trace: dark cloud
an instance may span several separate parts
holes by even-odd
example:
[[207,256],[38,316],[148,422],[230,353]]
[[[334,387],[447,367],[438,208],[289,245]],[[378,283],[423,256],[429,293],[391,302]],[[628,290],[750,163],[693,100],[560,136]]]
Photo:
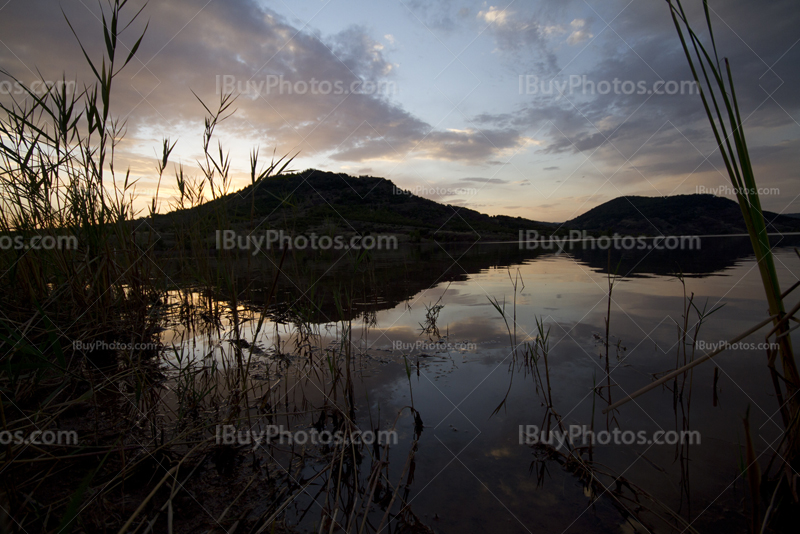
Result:
[[[592,164],[618,185],[650,183],[654,185],[668,179],[675,184],[693,174],[725,172],[697,91],[680,95],[681,83],[687,93],[693,79],[665,2],[632,2],[592,3],[592,8],[614,20],[608,29],[597,20],[590,31],[600,35],[592,42],[594,62],[584,72],[575,66],[554,77],[554,90],[547,75],[539,75],[529,103],[512,112],[476,115],[473,120],[482,127],[507,128],[545,138],[540,150],[543,154],[580,154],[590,158]],[[752,2],[738,0],[714,5],[712,15],[720,54],[730,58],[737,92],[754,161],[760,176],[771,182],[787,180],[796,175],[797,159],[790,147],[796,145],[798,120],[800,116],[800,94],[790,89],[800,83],[800,46],[796,46],[800,13],[790,0],[782,0],[757,9]],[[690,17],[703,38],[707,38],[700,2],[691,3]],[[662,82],[661,91],[678,89],[678,94],[652,94],[655,83]],[[613,88],[606,94],[600,94],[598,83],[605,81]],[[626,80],[646,88],[642,95],[638,85],[620,86]],[[775,146],[775,138],[792,138]],[[613,92],[614,79],[618,80],[619,91]],[[558,87],[567,88],[560,96]]]
[[409,15],[415,22],[419,22],[425,25],[425,27],[432,31],[451,32],[457,29],[459,25],[473,13],[471,7],[459,5],[453,0],[407,0],[402,3],[409,10]]
[[[512,54],[517,65],[525,65],[539,72],[555,75],[558,71],[557,58],[551,42],[551,38],[569,31],[561,25],[547,23],[540,10],[532,14],[521,14],[516,11],[516,6],[512,3],[507,6],[484,5],[477,15],[480,22],[485,25],[486,31],[493,35],[498,50]],[[583,41],[586,35],[578,37],[576,44]]]
[[516,148],[524,144],[525,140],[517,130],[508,128],[501,129],[490,129],[449,131],[437,131],[433,132],[420,142],[418,149],[427,157],[446,160],[459,161],[485,162],[491,156],[502,150]]
[[[225,131],[241,139],[255,139],[284,153],[301,150],[304,155],[324,154],[337,161],[363,161],[378,158],[402,159],[412,153],[425,158],[479,162],[524,142],[518,131],[496,127],[470,131],[438,131],[394,102],[393,64],[383,55],[383,48],[363,27],[353,26],[328,38],[295,26],[270,9],[248,0],[209,3],[189,0],[148,4],[140,24],[133,24],[123,42],[130,48],[149,17],[149,29],[135,60],[115,79],[115,114],[127,119],[129,136],[150,139],[148,132],[170,131],[183,125],[201,126],[202,106],[192,97],[192,90],[211,107],[225,91],[237,94],[236,113],[225,125]],[[11,0],[0,18],[0,33],[6,46],[0,49],[0,63],[20,78],[31,78],[38,67],[46,78],[58,79],[64,69],[87,83],[91,74],[83,63],[80,50],[60,12],[46,0]],[[63,7],[92,58],[101,59],[102,44],[99,7],[68,0]],[[141,5],[140,1],[128,10],[131,15]],[[349,91],[356,86],[362,93]]]
[[471,177],[466,178],[462,178],[458,181],[467,182],[471,182],[489,184],[505,184],[509,182],[503,179],[495,178],[487,178]]

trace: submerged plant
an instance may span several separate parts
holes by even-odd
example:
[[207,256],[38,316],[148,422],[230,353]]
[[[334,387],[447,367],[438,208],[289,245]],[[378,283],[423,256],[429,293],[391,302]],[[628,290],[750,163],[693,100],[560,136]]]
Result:
[[449,286],[449,283],[436,302],[429,305],[425,304],[426,314],[424,323],[419,323],[421,328],[421,334],[428,335],[430,339],[437,339],[441,338],[440,331],[437,322],[441,311],[445,305],[440,303]]

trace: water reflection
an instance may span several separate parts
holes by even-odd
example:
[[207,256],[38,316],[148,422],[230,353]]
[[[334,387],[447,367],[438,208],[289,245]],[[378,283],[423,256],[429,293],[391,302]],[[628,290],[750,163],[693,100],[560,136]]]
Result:
[[[782,434],[762,349],[726,352],[680,380],[642,396],[609,416],[599,414],[607,402],[627,395],[690,358],[678,326],[685,325],[693,335],[697,317],[687,306],[688,297],[703,310],[723,306],[703,323],[697,338],[711,342],[729,339],[767,316],[757,269],[744,242],[717,241],[699,254],[608,255],[600,252],[543,253],[506,245],[477,245],[473,248],[420,246],[354,264],[345,258],[317,280],[322,268],[310,258],[295,258],[281,284],[281,306],[275,307],[272,324],[244,328],[244,342],[256,348],[254,381],[274,414],[277,400],[287,414],[300,404],[320,412],[286,419],[287,424],[310,426],[320,419],[336,390],[327,379],[315,378],[313,361],[324,365],[329,346],[347,347],[334,357],[354,358],[351,418],[366,427],[384,427],[398,414],[399,445],[387,453],[386,480],[406,482],[389,520],[409,525],[416,521],[440,531],[569,532],[624,532],[683,529],[688,521],[700,531],[710,528],[746,532],[747,520],[741,506],[741,418],[749,405],[759,453],[767,451]],[[658,431],[700,430],[701,444],[599,444],[578,453],[520,444],[520,425],[550,430],[577,425],[600,431],[617,429],[652,435]],[[291,508],[289,522],[306,531],[318,526],[311,494],[299,496]],[[537,344],[537,319],[550,331],[546,372],[525,360],[525,347]],[[775,257],[783,287],[796,282],[797,260],[792,250],[780,249]],[[226,344],[224,323],[218,333],[197,344],[205,355]],[[250,301],[243,299],[243,317],[249,305],[259,306],[259,283],[251,283]],[[621,276],[608,300],[608,263]],[[393,492],[383,486],[376,501],[386,505]],[[587,453],[593,467],[591,473],[576,459]],[[430,310],[437,305],[436,330],[430,328]],[[364,472],[361,484],[370,489],[371,471]],[[345,303],[332,297],[349,287]],[[188,345],[176,330],[168,334]],[[685,287],[674,273],[686,274]]]
[[[607,274],[609,268],[626,279],[656,275],[669,276],[681,273],[688,277],[700,277],[725,271],[752,257],[752,249],[747,237],[712,237],[703,239],[700,250],[614,250],[608,251],[575,243],[560,254],[550,251],[522,248],[515,243],[500,244],[426,243],[414,245],[405,243],[397,250],[374,251],[362,256],[352,252],[330,251],[293,251],[286,256],[277,284],[277,302],[291,304],[291,310],[275,308],[276,317],[289,312],[302,315],[303,320],[318,323],[327,323],[339,318],[342,311],[352,320],[365,313],[396,308],[425,290],[442,284],[453,283],[455,288],[472,276],[490,269],[519,265],[542,258],[567,256],[585,269]],[[245,256],[234,264],[238,287],[242,288],[241,299],[259,303],[267,297],[281,259],[280,252],[268,251],[255,257]],[[771,242],[783,248],[800,245],[800,236],[773,237]],[[344,291],[348,292],[351,298],[347,306],[336,305],[336,297]],[[175,271],[174,278],[180,281],[182,273]],[[215,295],[225,301],[231,295]],[[170,268],[169,260],[165,259],[166,269]],[[585,278],[578,274],[575,279]]]

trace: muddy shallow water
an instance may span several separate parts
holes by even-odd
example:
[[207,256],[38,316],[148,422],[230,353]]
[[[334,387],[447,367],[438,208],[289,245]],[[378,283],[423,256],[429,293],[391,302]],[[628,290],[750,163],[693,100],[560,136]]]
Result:
[[[762,347],[738,346],[701,365],[676,384],[668,383],[604,416],[603,407],[644,386],[684,361],[679,334],[689,295],[700,310],[723,306],[704,320],[696,340],[711,344],[731,338],[767,317],[766,303],[754,260],[735,251],[727,258],[682,256],[679,269],[686,274],[685,287],[665,259],[644,270],[640,259],[628,257],[620,265],[610,302],[608,380],[604,344],[608,306],[608,276],[599,257],[576,254],[530,254],[526,258],[512,245],[499,245],[489,265],[480,264],[489,254],[473,251],[469,261],[448,250],[431,252],[428,279],[406,284],[388,269],[376,269],[370,309],[350,315],[355,410],[352,419],[359,428],[387,428],[399,412],[398,443],[390,448],[389,479],[399,480],[415,433],[414,417],[402,407],[413,405],[424,424],[417,446],[412,480],[404,479],[403,500],[423,523],[438,532],[626,532],[669,531],[663,519],[671,510],[700,531],[747,532],[747,488],[741,469],[744,447],[742,419],[748,409],[756,452],[765,466],[778,444],[782,429]],[[259,391],[279,391],[287,414],[300,405],[322,410],[332,403],[330,381],[315,373],[325,363],[324,348],[341,342],[343,323],[321,321],[303,342],[316,347],[317,358],[297,356],[297,329],[289,324],[268,323],[255,338],[254,322],[243,329],[242,339],[255,348],[251,366]],[[566,425],[641,433],[649,438],[659,431],[699,431],[700,444],[611,443],[592,446],[592,462],[630,485],[593,486],[559,462],[555,451],[521,442],[520,428],[545,428],[554,410]],[[544,385],[522,356],[523,348],[537,337],[537,317],[549,331],[548,373],[553,401],[549,411]],[[302,530],[316,530],[320,524],[313,484],[287,508],[287,524]],[[791,248],[777,250],[776,265],[783,289],[798,281],[800,262]],[[197,338],[190,352],[199,357],[231,344],[223,332],[216,338]],[[317,418],[307,415],[269,420],[295,428],[310,428]],[[441,304],[435,323],[439,331],[425,331],[427,310]],[[643,525],[624,511],[636,509],[635,499],[641,499]],[[754,344],[764,342],[765,329],[743,341]],[[317,469],[311,461],[302,476],[307,481]],[[691,310],[688,330],[693,336],[697,315]],[[182,340],[172,330],[165,331],[164,341]],[[280,450],[269,449],[268,457],[279,460]],[[653,499],[644,499],[631,488],[639,488]],[[505,309],[505,321],[490,299]],[[540,359],[539,376],[546,372]]]

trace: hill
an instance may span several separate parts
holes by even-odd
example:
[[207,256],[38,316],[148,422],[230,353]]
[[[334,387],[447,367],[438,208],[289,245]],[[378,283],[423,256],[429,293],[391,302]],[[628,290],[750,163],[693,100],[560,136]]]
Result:
[[[624,196],[614,199],[592,209],[580,216],[565,223],[566,227],[596,232],[612,231],[624,235],[697,235],[738,234],[747,232],[739,205],[730,199],[707,194],[696,194],[665,197]],[[764,212],[769,232],[791,232],[800,231],[800,219],[768,212]]]
[[[572,229],[598,233],[617,233],[621,235],[698,235],[747,233],[738,203],[728,199],[707,194],[682,195],[667,197],[624,196],[608,201],[561,225],[502,215],[492,216],[461,206],[444,204],[404,191],[388,179],[369,176],[355,176],[310,169],[305,171],[277,176],[193,208],[157,216],[152,222],[159,231],[168,231],[174,222],[211,218],[223,205],[232,228],[286,229],[296,233],[394,234],[411,241],[434,240],[441,242],[507,241],[517,239],[520,231],[536,230],[540,235],[565,235]],[[765,212],[770,232],[800,232],[800,218]]]
[[389,179],[367,176],[355,177],[341,173],[333,173],[311,169],[301,172],[277,176],[192,209],[173,212],[156,218],[156,226],[164,226],[168,219],[210,216],[224,203],[230,221],[234,224],[252,224],[255,218],[261,228],[290,228],[296,232],[337,232],[365,234],[390,233],[409,235],[412,240],[428,237],[441,241],[466,241],[502,239],[516,239],[520,230],[536,230],[543,234],[551,234],[558,225],[516,217],[487,215],[464,207],[444,204],[412,194],[399,188]]

